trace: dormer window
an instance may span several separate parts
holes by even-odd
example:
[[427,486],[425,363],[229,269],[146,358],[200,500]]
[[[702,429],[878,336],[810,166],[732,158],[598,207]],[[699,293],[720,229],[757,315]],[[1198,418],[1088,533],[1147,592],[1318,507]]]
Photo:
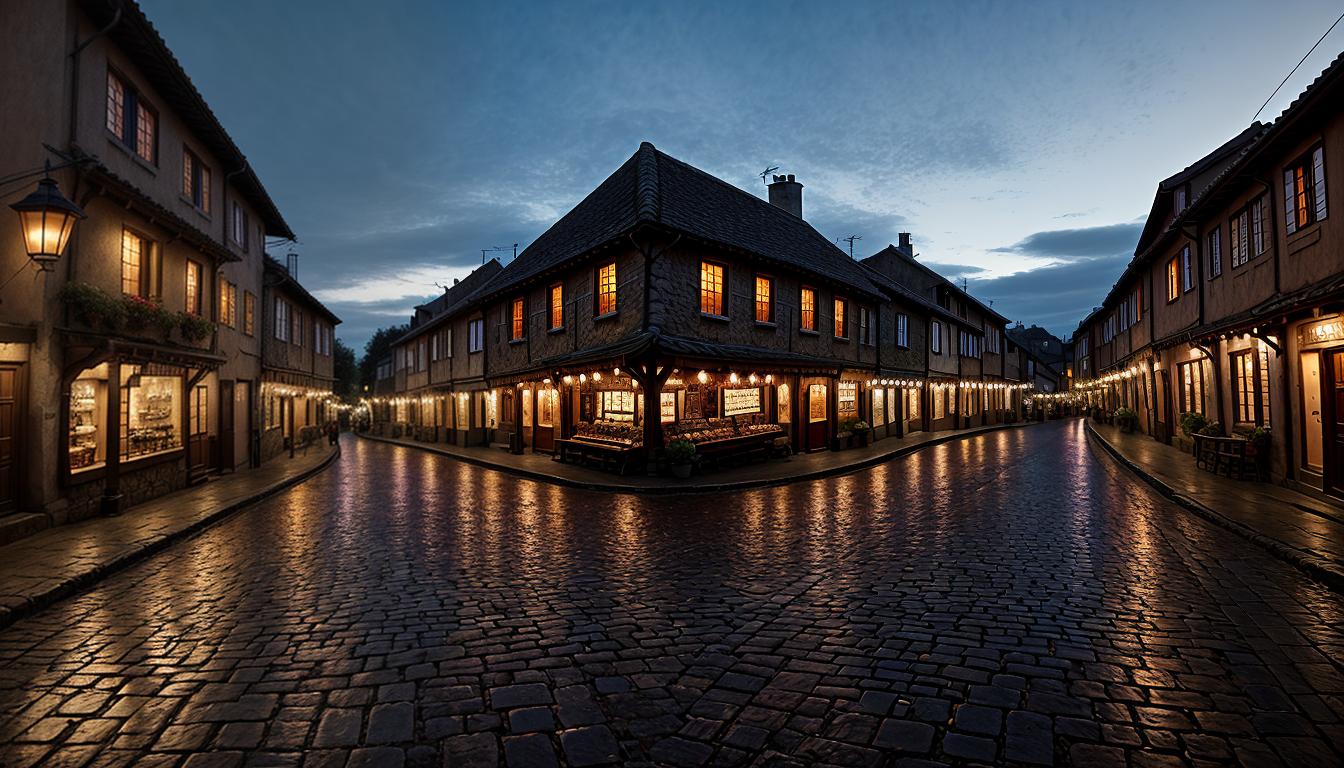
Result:
[[1188,203],[1187,197],[1188,193],[1186,186],[1180,186],[1174,191],[1173,204],[1174,214],[1178,215],[1184,211]]

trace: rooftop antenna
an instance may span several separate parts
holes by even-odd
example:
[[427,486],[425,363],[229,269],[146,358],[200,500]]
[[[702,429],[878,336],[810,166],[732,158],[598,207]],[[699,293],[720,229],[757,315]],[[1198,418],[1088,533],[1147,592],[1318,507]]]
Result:
[[851,234],[851,235],[837,239],[845,241],[849,244],[849,254],[852,260],[854,256],[854,245],[855,241],[862,240],[862,237],[857,235]]
[[762,179],[764,184],[769,185],[767,178],[771,174],[780,168],[777,166],[768,166],[765,170],[758,174]]
[[968,292],[967,287],[968,289],[968,282],[964,275],[961,279],[961,288],[963,292]]
[[482,264],[484,264],[486,260],[486,253],[512,251],[513,257],[516,260],[518,244],[515,243],[510,246],[493,246],[489,248],[485,248],[481,249],[482,255]]

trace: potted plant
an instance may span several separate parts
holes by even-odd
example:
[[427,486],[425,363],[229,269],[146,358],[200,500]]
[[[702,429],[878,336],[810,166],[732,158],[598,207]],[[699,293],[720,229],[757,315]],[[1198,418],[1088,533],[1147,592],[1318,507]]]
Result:
[[204,318],[188,312],[179,312],[178,317],[178,327],[183,339],[187,342],[194,344],[209,338],[215,331],[215,324]]
[[1137,412],[1130,408],[1122,406],[1115,410],[1113,415],[1115,422],[1121,429],[1122,433],[1130,433],[1134,432],[1138,424],[1138,416]]
[[1194,411],[1183,413],[1178,421],[1179,430],[1183,436],[1176,437],[1176,442],[1181,449],[1193,453],[1194,447],[1193,436],[1209,424],[1203,414]]
[[672,474],[679,479],[686,479],[690,477],[697,450],[694,442],[683,438],[671,440],[666,448],[665,452]]
[[1269,464],[1271,452],[1271,431],[1264,427],[1256,427],[1247,436],[1248,444],[1246,450],[1247,457],[1254,460],[1257,478],[1264,480],[1268,479],[1269,473]]
[[863,447],[868,444],[870,436],[870,427],[864,420],[857,420],[852,423],[851,427],[854,443],[859,447]]
[[121,301],[98,288],[87,283],[71,282],[63,286],[59,294],[59,299],[71,309],[77,321],[93,329],[113,331],[119,330],[126,318],[125,309]]

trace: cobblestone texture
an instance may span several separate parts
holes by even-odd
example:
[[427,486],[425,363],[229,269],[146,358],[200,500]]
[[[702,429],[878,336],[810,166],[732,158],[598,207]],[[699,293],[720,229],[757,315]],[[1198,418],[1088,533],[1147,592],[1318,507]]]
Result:
[[845,477],[720,497],[644,498],[586,493],[535,484],[396,446],[358,440],[329,471],[0,633],[0,765],[186,765],[420,766],[657,763],[672,765],[886,765],[987,761],[1042,765],[1339,765],[1344,758],[1344,600],[1232,534],[1169,505],[1089,449],[1077,422],[981,435]]

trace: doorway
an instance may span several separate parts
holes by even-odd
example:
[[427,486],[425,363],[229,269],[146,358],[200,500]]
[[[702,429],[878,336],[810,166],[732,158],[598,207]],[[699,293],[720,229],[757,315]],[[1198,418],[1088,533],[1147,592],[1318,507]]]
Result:
[[218,467],[220,471],[232,471],[235,467],[235,439],[236,435],[235,422],[235,381],[220,381],[219,448]]
[[198,385],[193,388],[190,401],[189,418],[188,456],[189,474],[193,478],[205,474],[209,467],[208,388],[204,385]]
[[807,443],[805,450],[809,452],[826,449],[830,426],[829,411],[828,386],[823,383],[813,383],[808,386],[807,407],[806,415],[807,419]]
[[15,449],[25,444],[22,431],[24,424],[25,401],[22,394],[24,364],[0,364],[0,515],[12,512],[19,506],[19,483],[22,476],[19,466],[19,457]]
[[547,387],[537,389],[536,420],[535,438],[533,448],[534,452],[543,452],[550,453],[554,451],[555,427],[557,394],[555,389]]
[[1323,394],[1327,404],[1328,416],[1324,438],[1325,457],[1324,490],[1330,493],[1339,494],[1344,493],[1344,349],[1332,349],[1324,353],[1328,360],[1326,367],[1327,379],[1327,386]]
[[1322,401],[1322,383],[1320,367],[1320,353],[1316,351],[1300,352],[1300,362],[1302,381],[1302,396],[1303,438],[1304,442],[1303,461],[1306,469],[1319,473],[1323,471],[1323,443],[1324,425]]

